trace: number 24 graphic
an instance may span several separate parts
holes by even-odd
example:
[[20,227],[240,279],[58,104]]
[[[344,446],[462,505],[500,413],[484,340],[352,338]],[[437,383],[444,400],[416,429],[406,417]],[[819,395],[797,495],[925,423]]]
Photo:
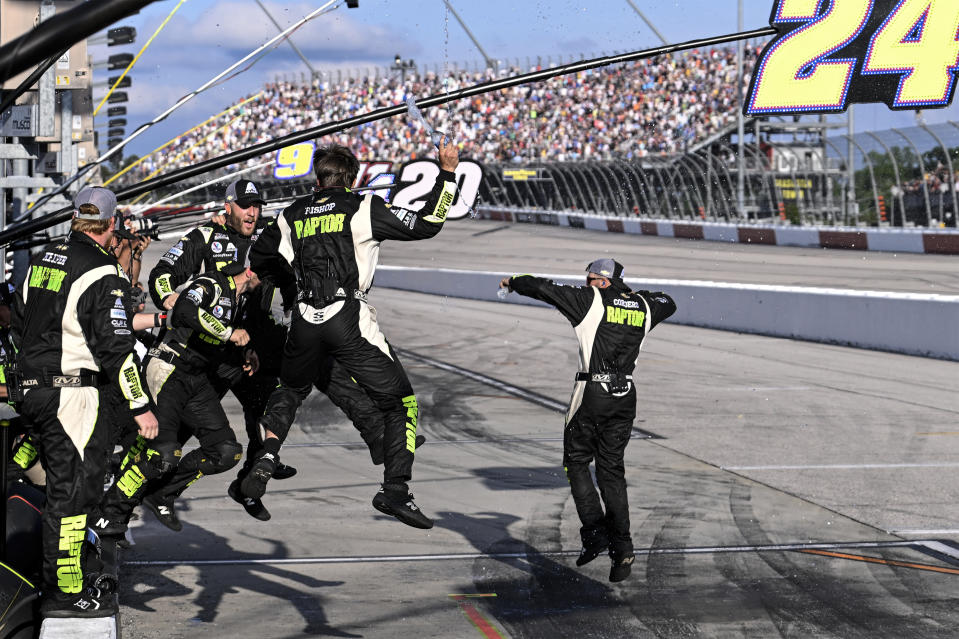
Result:
[[[852,102],[884,102],[894,109],[941,107],[950,104],[954,93],[956,72],[959,67],[959,2],[955,0],[776,0],[769,23],[780,29],[780,34],[764,48],[753,77],[744,109],[746,115],[785,114],[812,112],[841,112]],[[890,76],[899,76],[898,87],[881,80]]]

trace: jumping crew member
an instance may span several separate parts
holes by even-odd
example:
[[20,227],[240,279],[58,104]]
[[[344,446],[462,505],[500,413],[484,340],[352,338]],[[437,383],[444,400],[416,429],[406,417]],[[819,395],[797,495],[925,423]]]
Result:
[[[265,395],[253,398],[243,406],[249,440],[246,459],[239,472],[237,478],[228,488],[229,496],[244,507],[247,513],[259,520],[266,521],[272,517],[260,499],[243,496],[239,486],[262,449],[258,422],[279,376],[283,350],[291,317],[295,288],[285,296],[291,300],[288,304],[280,292],[270,279],[264,279],[258,287],[249,293],[244,309],[244,325],[250,336],[249,350],[251,366],[256,368],[255,374],[270,383],[252,385],[243,392],[256,393],[265,391]],[[327,356],[324,362],[320,364],[318,376],[314,381],[314,387],[326,395],[351,421],[368,447],[372,461],[376,466],[384,463],[384,443],[385,421],[383,415],[366,393],[331,356]],[[425,443],[425,436],[416,434],[416,448]],[[260,412],[252,413],[247,407],[261,406]]]
[[[247,331],[233,326],[239,298],[248,289],[259,284],[255,274],[235,262],[196,278],[177,300],[170,318],[171,328],[158,346],[150,350],[146,363],[147,384],[157,408],[159,434],[149,446],[139,439],[125,456],[116,485],[109,492],[103,511],[125,526],[133,507],[140,501],[155,514],[159,521],[176,532],[183,529],[174,509],[174,499],[202,476],[223,473],[235,466],[242,456],[242,446],[238,443],[210,379],[210,371],[216,368],[228,342],[243,347],[250,341]],[[180,459],[184,429],[197,438],[201,446]]]
[[67,242],[50,244],[33,258],[26,278],[18,292],[13,321],[14,344],[18,346],[19,386],[23,395],[19,406],[39,442],[47,485],[47,500],[42,519],[43,568],[41,613],[46,617],[107,617],[116,613],[112,597],[104,596],[85,581],[97,536],[88,533],[100,500],[107,452],[109,408],[100,405],[107,386],[118,386],[127,411],[132,412],[144,438],[154,438],[158,426],[141,380],[123,298],[128,285],[115,258],[108,253],[115,227],[116,198],[112,192],[99,186],[81,190],[74,199],[75,212]]
[[[634,556],[630,530],[623,453],[629,440],[636,410],[636,393],[632,375],[642,343],[650,330],[675,312],[675,303],[665,292],[631,291],[623,281],[623,266],[612,259],[599,259],[588,265],[586,287],[558,285],[546,279],[525,275],[504,278],[499,286],[555,306],[573,325],[579,342],[582,370],[576,374],[576,381],[566,418],[563,461],[581,524],[582,550],[576,565],[583,566],[608,548],[612,562],[609,581],[623,581],[630,573]],[[605,508],[605,514],[590,474],[589,465],[595,458],[596,478]]]
[[350,192],[360,165],[351,151],[339,145],[318,149],[312,162],[318,185],[312,195],[293,202],[264,233],[250,253],[253,270],[262,268],[265,275],[277,273],[273,280],[279,282],[292,273],[296,281],[297,301],[284,351],[279,385],[270,398],[267,411],[261,421],[265,433],[264,448],[240,487],[246,497],[261,498],[273,473],[282,441],[286,438],[299,406],[309,393],[325,356],[332,355],[367,393],[384,416],[384,486],[372,500],[375,508],[417,528],[430,528],[434,523],[418,509],[408,488],[414,457],[418,406],[410,383],[395,353],[378,328],[375,311],[367,302],[382,240],[415,240],[431,238],[439,232],[455,197],[458,156],[455,145],[444,139],[440,146],[440,172],[420,213],[390,206],[374,193],[362,196]]

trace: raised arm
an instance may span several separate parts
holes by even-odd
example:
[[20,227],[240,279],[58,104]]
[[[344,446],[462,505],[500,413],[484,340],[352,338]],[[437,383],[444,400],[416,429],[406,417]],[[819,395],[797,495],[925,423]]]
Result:
[[579,287],[556,284],[550,280],[530,275],[518,275],[506,278],[501,282],[501,286],[525,296],[545,302],[555,307],[575,326],[581,323],[590,309],[595,297],[595,291],[590,287]]

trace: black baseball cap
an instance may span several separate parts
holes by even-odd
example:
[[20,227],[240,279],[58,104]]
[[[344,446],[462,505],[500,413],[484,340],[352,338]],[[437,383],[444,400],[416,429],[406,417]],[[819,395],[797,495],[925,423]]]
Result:
[[588,265],[586,269],[586,273],[595,273],[610,279],[621,279],[624,273],[624,269],[623,265],[612,259],[608,258],[604,258],[595,260]]
[[238,179],[231,183],[226,190],[226,202],[236,202],[240,207],[247,208],[254,204],[258,203],[263,206],[266,203],[261,194],[259,188],[253,181],[242,179]]

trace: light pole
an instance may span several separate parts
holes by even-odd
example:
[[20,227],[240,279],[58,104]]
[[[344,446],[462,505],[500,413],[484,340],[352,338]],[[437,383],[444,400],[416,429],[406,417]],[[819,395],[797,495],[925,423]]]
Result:
[[400,54],[396,54],[393,65],[391,66],[391,70],[395,72],[399,71],[401,75],[401,82],[405,82],[405,76],[408,71],[414,71],[416,67],[415,62],[411,59],[405,61],[401,58]]

